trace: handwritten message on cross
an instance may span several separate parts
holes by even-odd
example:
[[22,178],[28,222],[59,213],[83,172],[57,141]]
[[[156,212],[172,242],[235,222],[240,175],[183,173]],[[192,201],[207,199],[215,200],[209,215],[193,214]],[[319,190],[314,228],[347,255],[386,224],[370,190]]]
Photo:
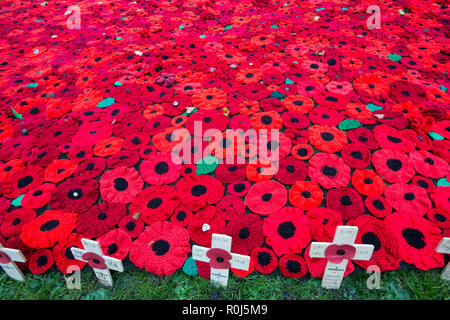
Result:
[[[448,237],[444,237],[440,242],[437,247],[436,250],[437,252],[446,254],[450,254],[450,238]],[[450,261],[444,269],[441,275],[442,278],[449,281],[450,279]]]
[[371,257],[374,249],[374,245],[358,244],[354,244],[358,231],[358,227],[354,226],[338,226],[332,243],[322,242],[311,242],[310,257],[315,258],[325,258],[328,260],[322,281],[322,287],[328,289],[337,289],[340,287],[349,260],[369,260]]
[[23,274],[14,262],[25,262],[26,259],[20,250],[15,249],[5,248],[0,244],[0,264],[1,268],[5,271],[7,275],[15,280],[20,281],[24,281],[25,279]]
[[232,268],[242,270],[248,270],[250,263],[250,257],[245,255],[231,253],[232,238],[229,236],[221,234],[213,234],[211,248],[208,248],[195,245],[192,248],[192,258],[199,261],[209,263],[211,267],[211,272],[210,281],[223,286],[227,286],[229,273],[229,268]]

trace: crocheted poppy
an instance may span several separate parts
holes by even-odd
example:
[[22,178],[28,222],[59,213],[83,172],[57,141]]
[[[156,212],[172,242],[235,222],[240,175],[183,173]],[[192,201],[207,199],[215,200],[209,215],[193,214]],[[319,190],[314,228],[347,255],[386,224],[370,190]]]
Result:
[[390,205],[395,209],[400,212],[413,212],[418,215],[423,216],[428,210],[432,208],[432,204],[428,195],[426,191],[419,187],[413,185],[401,183],[397,183],[388,186],[385,191],[385,196]]
[[19,235],[21,233],[23,226],[33,220],[36,216],[36,212],[31,209],[20,208],[5,214],[2,220],[3,221],[0,227],[0,231],[3,236],[8,238],[15,235]]
[[348,130],[347,135],[348,139],[354,143],[362,144],[363,145],[367,148],[373,150],[378,148],[379,146],[374,137],[372,132],[368,129],[363,127],[359,127],[359,128]]
[[253,128],[257,131],[262,130],[260,129],[273,130],[278,130],[282,128],[282,120],[280,116],[277,112],[273,111],[268,111],[266,112],[260,112],[253,115],[250,121],[251,123],[252,128]]
[[120,229],[114,229],[97,238],[97,240],[99,243],[104,254],[120,260],[122,260],[127,256],[132,244],[131,236],[126,232]]
[[30,166],[39,166],[44,167],[48,166],[48,165],[59,157],[60,153],[56,147],[50,145],[42,148],[33,148],[30,153],[23,157],[23,159],[27,161],[27,165]]
[[442,229],[449,229],[450,227],[450,212],[441,211],[440,209],[434,208],[433,208],[426,213],[426,217],[437,226]]
[[309,120],[307,116],[299,113],[287,111],[282,114],[281,117],[283,124],[286,128],[303,129],[309,126]]
[[158,221],[147,227],[132,244],[129,255],[130,260],[139,268],[145,268],[147,271],[161,276],[166,275],[170,275],[178,269],[182,267],[190,251],[189,235],[186,229],[177,226],[169,222],[163,221]]
[[364,213],[364,207],[363,202],[360,195],[352,188],[341,188],[328,191],[326,199],[327,208],[340,212],[343,220],[348,220],[353,219],[360,215]]
[[89,209],[89,211],[80,214],[76,227],[77,232],[91,238],[95,238],[100,236],[110,230],[119,223],[120,219],[126,215],[126,208],[124,204],[113,202],[102,202],[102,203],[95,205]]
[[152,185],[156,185],[169,184],[178,180],[181,170],[182,164],[175,164],[172,160],[171,153],[159,153],[154,157],[150,159],[143,161],[140,165],[140,172],[144,181]]
[[91,157],[92,158],[87,158],[87,159],[80,163],[74,172],[74,176],[76,177],[78,176],[82,176],[86,178],[94,178],[98,177],[101,173],[103,173],[106,167],[107,162],[105,158]]
[[276,174],[275,173],[275,178],[279,181],[284,184],[291,185],[297,181],[301,181],[305,179],[307,175],[307,168],[306,164],[302,161],[298,160],[291,156],[284,158],[280,160],[278,170]]
[[248,181],[236,181],[238,182],[234,182],[227,185],[227,190],[229,194],[241,197],[247,194],[251,187],[251,183]]
[[110,156],[116,153],[122,149],[123,143],[123,139],[118,137],[111,137],[100,141],[95,145],[93,154],[100,157],[105,157]]
[[271,180],[273,176],[277,171],[276,163],[269,160],[262,159],[258,157],[256,160],[249,163],[246,168],[246,176],[249,181],[258,182],[258,183],[266,181]]
[[347,186],[350,180],[350,167],[344,163],[343,159],[338,157],[334,154],[322,153],[316,153],[309,161],[308,174],[311,180],[319,184],[326,189],[336,188],[343,187]]
[[198,111],[190,115],[187,120],[185,126],[191,135],[197,137],[204,136],[207,131],[215,130],[222,131],[226,128],[229,122],[229,118],[223,115],[223,113],[217,110],[198,110]]
[[412,163],[407,155],[399,152],[387,150],[378,150],[373,153],[372,158],[372,163],[377,173],[381,175],[386,182],[395,183],[406,183],[414,176],[415,172]]
[[287,199],[287,192],[285,187],[281,184],[272,180],[267,181],[253,184],[249,191],[246,195],[245,200],[246,205],[251,211],[260,215],[268,215],[283,207],[286,203]]
[[152,118],[147,121],[146,122],[143,131],[146,133],[151,136],[157,135],[157,134],[162,132],[171,126],[171,121],[169,117],[164,116],[160,115],[162,116],[157,116]]
[[73,148],[68,152],[68,159],[78,164],[79,163],[93,156],[93,151],[91,146],[88,146],[82,147],[77,146]]
[[340,150],[346,145],[347,141],[346,133],[340,130],[333,126],[329,126],[313,125],[308,128],[310,140],[311,143],[315,148],[328,153],[335,153]]
[[18,172],[25,168],[25,162],[21,160],[17,159],[14,159],[0,165],[0,182],[4,182],[4,181],[8,180],[9,176],[16,172]]
[[289,111],[298,113],[302,114],[306,114],[312,110],[314,106],[314,101],[311,99],[307,97],[303,97],[299,95],[291,95],[282,100],[282,102],[283,106]]
[[81,269],[87,264],[84,261],[75,259],[70,248],[74,247],[82,249],[83,247],[81,240],[84,237],[80,234],[72,233],[59,241],[53,248],[53,256],[58,270],[65,274],[69,272],[69,267],[75,266]]
[[193,215],[193,212],[187,207],[183,205],[179,205],[174,211],[172,215],[171,216],[170,221],[174,224],[181,227],[185,227],[189,223],[190,219]]
[[277,256],[285,254],[300,253],[307,245],[311,240],[307,220],[302,210],[292,207],[286,207],[278,210],[267,217],[264,221],[263,231],[267,244],[272,247]]
[[[305,260],[306,260],[309,273],[310,273],[311,277],[316,278],[322,278],[324,274],[328,260],[324,258],[311,258],[310,255],[310,249],[311,245],[309,245],[306,249],[304,255]],[[351,262],[353,261],[348,261],[345,272],[344,273],[344,278],[353,272],[355,268],[353,263]]]
[[424,150],[414,151],[409,153],[409,158],[410,158],[415,170],[420,174],[424,176],[437,179],[443,177],[447,175],[450,169],[448,163],[444,160],[436,156],[429,152]]
[[236,217],[230,221],[223,230],[223,233],[232,237],[232,246],[231,251],[237,253],[248,255],[251,253],[254,248],[259,247],[263,244],[264,240],[263,231],[263,222],[259,216],[251,214],[247,214],[239,217]]
[[143,221],[139,219],[134,217],[134,215],[130,215],[123,217],[119,222],[118,227],[122,230],[126,232],[131,238],[135,238],[144,230],[145,226],[144,222]]
[[312,156],[314,152],[311,146],[307,144],[297,144],[292,147],[291,153],[293,157],[299,160],[306,160],[312,157]]
[[45,171],[44,180],[55,183],[61,182],[63,180],[72,175],[76,168],[77,164],[69,160],[65,159],[58,159],[49,164]]
[[51,247],[61,240],[68,236],[75,228],[78,217],[78,214],[73,212],[65,212],[57,210],[48,210],[30,222],[23,226],[21,235],[20,236],[21,240],[29,247],[38,249]]
[[52,252],[50,249],[42,249],[38,250],[31,256],[29,260],[28,267],[31,273],[36,274],[42,274],[44,273],[51,268],[54,264],[54,260]]
[[131,204],[129,207],[130,214],[141,213],[141,219],[145,224],[149,225],[156,221],[165,220],[170,217],[175,209],[179,204],[180,201],[174,187],[166,185],[161,186],[150,186],[141,191]]
[[381,148],[385,149],[399,152],[404,153],[413,151],[415,146],[414,143],[404,137],[402,131],[396,129],[390,126],[382,124],[377,126],[373,129],[374,136]]
[[441,230],[431,222],[412,211],[410,212],[394,213],[388,216],[385,220],[387,231],[392,233],[397,239],[399,246],[399,257],[404,261],[422,270],[427,270],[433,268],[442,267],[444,264],[444,256],[435,250],[441,239]]
[[450,213],[450,188],[442,186],[438,186],[431,192],[430,196],[436,208],[438,208],[443,211],[449,213]]
[[216,207],[218,211],[225,220],[229,221],[244,214],[245,212],[245,205],[244,201],[240,198],[236,196],[232,195],[226,195],[217,203]]
[[181,174],[183,177],[193,175],[195,175],[196,169],[197,168],[195,164],[186,164],[182,166],[181,170]]
[[277,268],[278,264],[278,259],[274,252],[268,248],[260,247],[254,249],[251,254],[251,260],[254,260],[254,269],[260,273],[265,274],[269,274],[273,272]]
[[225,221],[217,211],[216,206],[210,206],[193,215],[193,216],[189,221],[187,228],[192,241],[202,246],[211,247],[211,238],[213,233],[221,233],[225,225]]
[[345,146],[341,151],[341,155],[345,162],[352,168],[359,169],[363,169],[367,167],[370,163],[371,159],[371,154],[369,150],[364,145],[357,143],[350,143]]
[[291,278],[301,278],[305,276],[307,272],[307,264],[305,259],[299,255],[295,254],[288,254],[282,256],[279,261],[279,268],[281,273],[285,276]]
[[109,157],[108,156],[107,163],[108,167],[112,169],[119,167],[131,167],[137,164],[140,160],[138,151],[133,150],[121,150],[113,155]]
[[69,179],[58,185],[50,200],[49,204],[51,208],[56,209],[72,210],[76,212],[82,212],[88,209],[97,201],[99,193],[98,191],[99,187],[98,181],[94,179],[90,179],[83,177]]
[[196,108],[201,109],[216,109],[223,106],[227,102],[227,97],[226,93],[217,88],[206,88],[208,89],[197,90],[192,97],[192,103]]
[[147,145],[140,149],[139,150],[139,156],[143,159],[148,159],[153,158],[157,153],[157,148],[151,145]]
[[312,238],[317,241],[324,242],[329,242],[333,240],[334,236],[337,226],[343,225],[342,218],[339,212],[329,209],[321,207],[317,207],[310,210],[306,212],[306,217],[308,221],[308,225],[310,232]]
[[309,119],[314,123],[318,125],[325,126],[337,126],[344,118],[338,111],[327,107],[319,106],[313,109],[308,115]]
[[197,211],[209,205],[217,203],[222,197],[224,193],[224,187],[222,183],[214,177],[206,175],[196,176],[187,176],[180,179],[176,184],[176,188],[182,203],[194,211]]
[[367,210],[373,215],[378,218],[383,219],[389,215],[392,211],[392,207],[390,204],[384,197],[380,196],[369,196],[364,200],[364,204]]
[[216,178],[225,183],[232,183],[237,181],[244,180],[246,176],[246,168],[245,161],[241,161],[237,158],[231,163],[220,163],[216,168],[215,172]]
[[309,210],[320,205],[323,197],[323,193],[319,186],[315,183],[310,181],[296,181],[289,191],[289,203],[303,210]]
[[370,196],[377,196],[382,194],[385,190],[386,186],[384,182],[380,176],[376,174],[374,170],[355,170],[352,177],[351,182],[353,186],[360,194]]
[[148,144],[150,141],[150,137],[146,134],[140,133],[136,133],[136,134],[125,136],[123,143],[123,145],[124,149],[131,150],[137,150]]
[[419,187],[423,189],[428,193],[429,193],[434,190],[435,186],[433,182],[429,179],[421,176],[414,176],[411,182],[411,184]]
[[2,187],[2,191],[5,197],[10,198],[15,198],[29,191],[42,184],[44,179],[44,172],[41,167],[35,166],[31,166],[24,168],[19,171],[14,173],[9,176],[7,180],[3,182]]
[[399,254],[399,249],[397,239],[394,234],[390,233],[386,226],[385,221],[377,219],[368,215],[362,215],[353,220],[349,221],[346,225],[358,226],[358,234],[355,243],[370,244],[374,245],[374,249],[371,259],[366,261],[360,260],[355,260],[354,262],[365,269],[372,265],[376,265],[380,267],[381,271],[389,271],[398,269],[400,261]]
[[102,199],[106,201],[126,204],[132,202],[137,195],[141,192],[144,184],[137,170],[133,168],[119,167],[112,170],[109,170],[104,173],[100,179],[100,191]]

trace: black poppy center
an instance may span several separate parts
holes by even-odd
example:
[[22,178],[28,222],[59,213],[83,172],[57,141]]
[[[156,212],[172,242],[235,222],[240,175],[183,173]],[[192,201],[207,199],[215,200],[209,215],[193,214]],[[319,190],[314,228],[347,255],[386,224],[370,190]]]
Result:
[[17,186],[19,189],[23,188],[27,186],[33,182],[33,177],[31,176],[25,176],[27,177],[20,178],[17,182]]
[[401,138],[391,136],[388,135],[387,138],[388,140],[394,143],[399,143],[403,141],[400,139]]
[[262,195],[261,198],[263,201],[267,202],[271,200],[272,196],[272,194],[270,193],[266,193]]
[[414,193],[409,192],[409,193],[404,194],[404,199],[410,201],[415,199],[415,197]]
[[179,221],[184,221],[186,219],[187,215],[185,211],[179,211],[176,216],[176,219]]
[[304,157],[308,154],[308,150],[305,148],[299,148],[298,150],[297,148],[297,153],[300,157]]
[[192,196],[198,196],[196,197],[204,195],[207,191],[207,188],[205,186],[201,185],[197,185],[193,187],[192,186],[191,192]]
[[153,252],[158,256],[162,256],[166,254],[169,250],[170,249],[170,245],[167,241],[163,240],[158,240],[153,243],[152,248]]
[[360,160],[364,159],[363,158],[363,156],[361,152],[359,151],[353,151],[349,154],[354,158]]
[[123,191],[128,189],[128,183],[126,179],[122,178],[117,178],[115,179],[114,180],[114,188],[118,191]]
[[324,166],[321,171],[322,171],[323,174],[328,177],[333,178],[337,175],[337,172],[336,168],[328,166]]
[[109,245],[107,251],[108,254],[111,255],[117,252],[118,251],[118,247],[116,243],[113,243]]
[[425,162],[431,165],[434,165],[435,161],[434,163],[434,160],[428,157],[424,159],[424,163]]
[[102,212],[98,214],[97,217],[99,220],[105,220],[107,218],[107,214],[104,212]]
[[258,264],[262,265],[260,266],[265,266],[269,265],[272,260],[272,256],[267,252],[259,252],[257,258]]
[[332,141],[334,139],[334,135],[331,133],[327,132],[323,132],[320,134],[323,140],[328,141]]
[[374,251],[378,251],[381,247],[381,243],[379,239],[374,233],[370,232],[366,232],[366,233],[362,235],[361,239],[363,244],[372,244],[374,247]]
[[147,204],[147,207],[150,209],[155,209],[159,207],[162,203],[163,202],[161,198],[155,198],[151,199]]
[[82,193],[81,189],[75,188],[77,189],[71,189],[67,194],[68,197],[73,200],[77,200],[81,198],[82,197]]
[[409,228],[405,228],[401,233],[404,238],[409,245],[417,249],[421,249],[425,247],[426,243],[424,238],[424,234],[420,231],[416,229]]
[[261,118],[261,122],[266,125],[270,125],[272,122],[272,118],[269,116],[266,115]]
[[304,190],[306,191],[304,191],[300,194],[305,198],[307,199],[311,197],[311,195],[310,191]]
[[130,221],[126,223],[126,228],[131,231],[135,229],[134,228],[136,227],[136,224],[132,221]]
[[291,221],[287,221],[282,223],[278,226],[277,233],[284,239],[288,239],[293,237],[295,233],[296,229],[296,228],[292,222]]
[[250,233],[250,232],[249,228],[245,227],[240,230],[238,235],[240,239],[247,239],[249,237]]
[[155,172],[160,175],[162,175],[168,172],[169,171],[169,167],[167,163],[165,162],[159,162],[155,167]]
[[48,263],[48,259],[47,256],[43,255],[42,255],[36,260],[38,267],[40,267],[44,266]]
[[292,260],[288,260],[286,263],[286,269],[291,273],[297,273],[301,272],[301,265],[298,261]]
[[15,226],[21,223],[21,219],[17,217],[17,218],[14,219],[12,223],[13,226]]
[[68,259],[70,260],[74,260],[75,259],[71,250],[71,248],[76,247],[74,246],[70,246],[72,247],[67,247],[64,253],[64,256]]
[[351,206],[353,203],[351,199],[348,195],[345,195],[340,198],[340,200],[341,204],[345,206]]
[[388,159],[386,163],[389,169],[396,172],[402,169],[402,162],[400,160],[396,159]]
[[58,220],[50,220],[41,225],[40,230],[44,232],[53,230],[53,229],[57,228],[60,223],[60,221]]
[[377,199],[372,202],[372,203],[375,208],[379,210],[384,210],[385,208],[384,204],[383,203],[383,202],[378,199]]

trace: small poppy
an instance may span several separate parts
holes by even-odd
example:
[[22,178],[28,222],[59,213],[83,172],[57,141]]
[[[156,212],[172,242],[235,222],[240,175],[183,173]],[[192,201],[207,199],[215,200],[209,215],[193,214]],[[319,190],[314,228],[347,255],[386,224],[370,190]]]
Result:
[[132,244],[131,236],[126,232],[120,229],[113,229],[104,234],[97,239],[99,243],[104,254],[117,259],[122,260],[127,256]]
[[215,206],[210,206],[196,213],[189,221],[187,228],[192,241],[202,246],[210,247],[211,245],[212,233],[221,233],[225,225],[225,221],[218,212]]
[[36,218],[36,212],[31,209],[20,208],[5,214],[3,220],[0,227],[0,231],[3,236],[7,238],[20,234],[24,226],[35,218]]
[[293,157],[299,160],[307,160],[312,157],[314,152],[311,146],[307,144],[297,144],[292,147],[291,153]]
[[246,255],[250,254],[254,248],[259,247],[264,243],[263,228],[263,220],[256,215],[250,214],[247,214],[233,218],[223,229],[223,233],[232,237],[232,252],[238,253]]
[[238,182],[234,182],[227,185],[227,190],[229,194],[234,195],[240,197],[244,196],[250,189],[251,185],[252,184],[248,181],[236,181]]
[[411,161],[407,155],[399,152],[381,149],[374,152],[372,156],[372,163],[377,173],[381,175],[383,179],[390,183],[406,183],[416,174]]
[[120,167],[106,171],[99,180],[100,184],[100,191],[102,199],[109,202],[116,202],[126,204],[132,202],[137,195],[142,190],[144,183],[140,176],[138,171],[133,168]]
[[131,238],[135,238],[144,230],[145,226],[144,222],[140,219],[133,217],[136,215],[126,215],[119,221],[118,228],[126,232]]
[[268,215],[276,211],[281,208],[286,204],[287,198],[287,192],[285,187],[281,184],[277,182],[272,180],[261,182],[253,184],[249,191],[246,195],[245,202],[247,206],[251,211],[260,215]]
[[364,207],[363,202],[360,195],[352,188],[340,188],[334,189],[328,191],[326,199],[327,208],[340,212],[343,220],[348,220],[353,219],[360,215],[364,213]]
[[38,209],[43,207],[50,201],[52,193],[56,190],[56,186],[51,183],[45,183],[27,192],[22,199],[20,205],[24,208]]
[[103,173],[106,167],[107,162],[105,158],[93,157],[92,157],[85,159],[83,162],[79,163],[77,167],[74,172],[74,176],[76,177],[81,176],[87,178],[94,178],[98,177],[101,173]]
[[346,145],[341,151],[341,155],[344,161],[352,168],[359,169],[363,169],[370,165],[371,159],[371,154],[368,148],[361,144],[357,143],[350,143]]
[[309,161],[308,174],[311,180],[319,184],[326,189],[336,188],[343,187],[347,186],[350,180],[350,167],[346,165],[342,158],[340,158],[334,154],[322,153],[315,153]]
[[307,272],[307,265],[306,260],[297,254],[286,254],[281,257],[279,261],[279,265],[280,271],[284,276],[291,278],[301,278],[305,276]]
[[426,191],[421,188],[414,185],[401,183],[396,183],[388,186],[385,191],[385,196],[390,205],[395,209],[400,212],[410,212],[422,216],[429,210],[432,208],[432,204],[428,195]]
[[276,255],[271,249],[263,247],[258,247],[253,250],[251,254],[251,260],[254,260],[254,269],[260,273],[265,274],[269,274],[273,272],[277,268],[278,264],[278,260]]
[[38,250],[30,257],[28,267],[31,273],[36,274],[42,274],[44,273],[52,267],[54,263],[54,260],[52,252],[50,249],[41,249],[39,250]]
[[49,182],[58,183],[71,176],[77,167],[77,164],[69,160],[65,159],[59,159],[55,160],[48,165],[45,171],[44,180]]
[[315,148],[328,153],[335,153],[343,148],[347,143],[347,138],[345,132],[340,130],[333,126],[329,126],[313,125],[308,128],[310,140],[311,143]]
[[370,196],[376,196],[381,195],[384,191],[386,187],[385,183],[380,176],[376,174],[374,170],[355,170],[352,176],[351,182],[353,186],[360,194]]
[[206,207],[209,205],[217,203],[222,197],[224,193],[224,186],[219,180],[211,176],[202,175],[185,176],[179,180],[176,185],[176,189],[178,193],[182,203],[194,211],[197,211]]
[[341,214],[337,211],[322,207],[316,207],[306,212],[306,217],[308,221],[308,225],[312,239],[322,242],[331,242],[334,238],[335,233],[337,226],[343,225]]

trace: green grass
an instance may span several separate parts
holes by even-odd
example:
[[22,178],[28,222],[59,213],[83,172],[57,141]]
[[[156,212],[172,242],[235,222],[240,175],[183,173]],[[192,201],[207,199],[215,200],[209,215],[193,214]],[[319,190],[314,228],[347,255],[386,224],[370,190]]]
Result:
[[340,290],[325,290],[321,288],[321,280],[308,277],[300,279],[291,279],[278,274],[268,276],[255,273],[245,278],[239,278],[231,274],[228,288],[217,288],[199,276],[191,277],[179,271],[168,277],[159,277],[144,271],[129,271],[122,273],[112,272],[115,283],[112,289],[106,289],[97,282],[91,269],[85,268],[81,273],[81,289],[68,289],[62,274],[54,271],[41,275],[26,274],[26,282],[22,283],[10,279],[2,272],[0,276],[0,299],[24,299],[29,300],[53,299],[57,300],[62,299],[72,300],[83,299],[91,300],[98,299],[119,299],[123,300],[132,299],[180,299],[184,300],[193,299],[207,300],[226,299],[244,300],[257,299],[296,300],[302,299],[311,300],[339,299],[352,300],[369,300],[387,299],[404,300],[413,299],[428,300],[450,300],[450,282],[443,280],[440,276],[440,271],[435,269],[424,272],[419,270],[399,270],[392,272],[386,272],[381,275],[381,288],[369,290],[366,285],[369,274],[365,273],[353,274],[344,279]]

